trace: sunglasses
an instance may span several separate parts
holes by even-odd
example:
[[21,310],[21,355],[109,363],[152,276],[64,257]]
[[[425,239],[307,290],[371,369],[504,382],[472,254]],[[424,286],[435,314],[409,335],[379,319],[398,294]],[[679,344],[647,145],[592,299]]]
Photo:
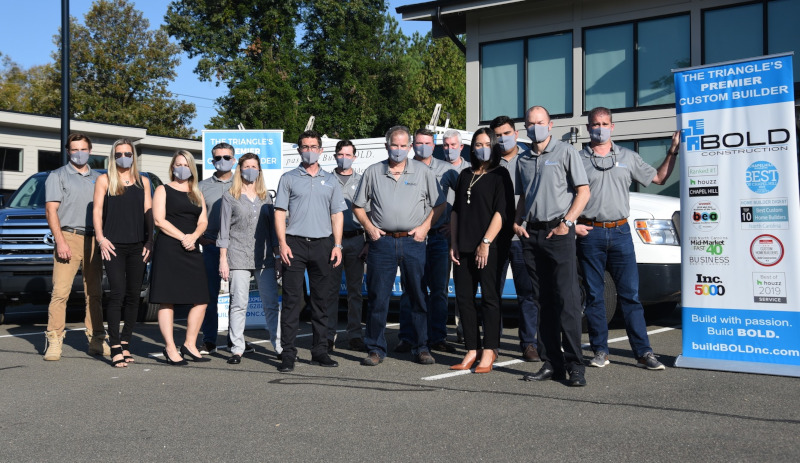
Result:
[[118,159],[124,156],[127,157],[132,157],[134,153],[130,152],[116,152],[114,153],[115,159]]
[[227,161],[229,161],[234,158],[233,157],[229,155],[226,155],[222,156],[214,156],[213,159],[216,163],[217,162],[223,159]]

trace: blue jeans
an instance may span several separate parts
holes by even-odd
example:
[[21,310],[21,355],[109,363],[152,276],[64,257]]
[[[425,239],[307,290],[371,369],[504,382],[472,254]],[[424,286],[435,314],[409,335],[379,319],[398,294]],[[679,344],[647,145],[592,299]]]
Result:
[[604,272],[607,268],[615,284],[625,321],[626,329],[631,347],[637,358],[651,351],[643,308],[638,296],[639,278],[630,227],[627,223],[622,226],[614,228],[604,228],[594,227],[586,236],[577,238],[577,252],[580,266],[583,272],[586,301],[585,313],[588,325],[591,348],[596,354],[601,352],[608,353],[608,329],[606,317],[604,294]]
[[[448,289],[450,264],[449,255],[449,241],[446,236],[437,232],[427,236],[425,268],[423,278],[420,284],[424,293],[427,310],[428,344],[433,345],[445,341],[447,334],[448,300]],[[405,291],[400,300],[400,308],[399,321],[400,325],[399,338],[412,344],[416,342],[415,330],[412,320],[411,302]],[[403,281],[403,287],[407,283]]]
[[522,243],[518,240],[511,240],[508,258],[503,266],[500,276],[499,288],[503,288],[509,264],[511,265],[512,273],[516,295],[520,311],[518,334],[522,352],[529,345],[537,346],[538,319],[539,311],[534,295],[533,286],[530,277],[527,272],[523,255]]
[[367,257],[368,317],[365,335],[365,343],[369,352],[375,352],[382,358],[386,357],[387,347],[385,336],[386,323],[390,299],[397,269],[399,265],[403,283],[403,292],[408,295],[411,306],[411,320],[415,336],[412,352],[415,355],[422,351],[428,351],[427,342],[427,312],[424,293],[421,283],[425,267],[426,243],[416,242],[412,237],[394,238],[390,236],[385,236],[369,243],[369,252]]
[[215,244],[202,245],[202,254],[205,266],[209,296],[209,302],[206,309],[204,319],[201,328],[203,335],[203,342],[209,342],[216,345],[218,329],[218,321],[217,306],[220,287],[219,262],[219,249]]

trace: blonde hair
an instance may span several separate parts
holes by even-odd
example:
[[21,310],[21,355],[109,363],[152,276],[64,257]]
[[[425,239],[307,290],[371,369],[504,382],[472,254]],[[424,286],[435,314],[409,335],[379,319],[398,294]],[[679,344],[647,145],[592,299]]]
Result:
[[124,138],[114,142],[110,152],[107,174],[109,180],[108,187],[108,195],[113,196],[124,194],[125,186],[121,180],[115,158],[115,149],[119,146],[126,145],[130,146],[133,154],[133,161],[129,170],[129,174],[134,185],[140,188],[143,188],[140,174],[138,170],[137,161],[138,156],[136,148],[131,140]]
[[260,166],[260,160],[259,156],[253,153],[246,153],[239,158],[237,166],[237,171],[234,175],[232,186],[229,191],[234,198],[238,200],[240,197],[243,184],[242,173],[242,167],[245,161],[250,160],[255,160],[259,167],[259,173],[258,177],[254,182],[257,194],[261,200],[265,200],[267,196],[267,192],[263,176],[263,172]]
[[188,195],[191,203],[197,206],[202,206],[202,195],[199,189],[198,184],[197,173],[194,156],[188,150],[177,150],[173,156],[169,166],[169,176],[171,181],[175,181],[176,179],[173,173],[175,163],[178,156],[183,156],[187,162],[191,175],[188,181],[189,183],[189,188]]

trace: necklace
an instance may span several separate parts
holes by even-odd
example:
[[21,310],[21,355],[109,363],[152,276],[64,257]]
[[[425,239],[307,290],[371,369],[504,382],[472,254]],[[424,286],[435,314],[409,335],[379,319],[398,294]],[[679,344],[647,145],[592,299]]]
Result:
[[485,173],[486,172],[484,172],[475,178],[477,174],[473,173],[473,177],[469,184],[467,191],[467,204],[471,203],[470,197],[471,199],[471,189],[482,177]]

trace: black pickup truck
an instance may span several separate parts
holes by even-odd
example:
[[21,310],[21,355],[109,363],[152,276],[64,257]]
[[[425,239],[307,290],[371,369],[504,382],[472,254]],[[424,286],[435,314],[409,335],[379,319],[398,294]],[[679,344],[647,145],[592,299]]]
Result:
[[[7,305],[12,302],[35,303],[48,303],[52,289],[52,276],[54,240],[47,223],[45,213],[45,182],[50,172],[40,172],[27,179],[9,199],[0,211],[0,324],[3,320]],[[157,306],[148,304],[150,268],[148,264],[142,284],[139,317],[140,321],[154,321],[157,316]],[[84,296],[82,277],[80,271],[75,278],[71,295],[71,302],[82,301]],[[163,182],[155,175],[150,173],[142,173],[150,179],[153,190]],[[103,281],[104,294],[109,290],[107,281],[104,274]]]

